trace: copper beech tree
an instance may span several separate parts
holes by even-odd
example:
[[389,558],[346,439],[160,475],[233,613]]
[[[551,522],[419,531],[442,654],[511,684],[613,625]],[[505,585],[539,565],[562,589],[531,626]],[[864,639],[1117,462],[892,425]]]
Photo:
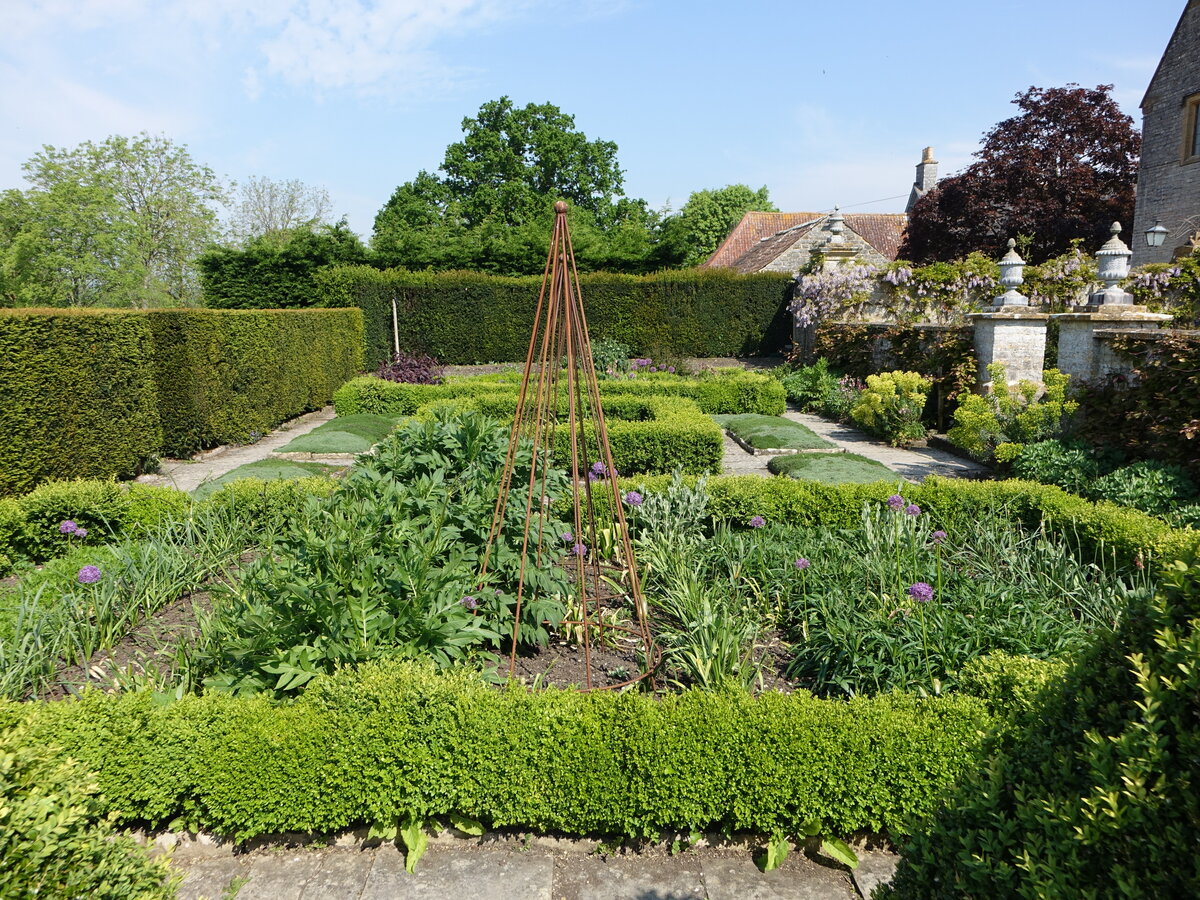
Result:
[[1071,84],[1053,89],[1031,87],[1013,100],[1022,113],[999,123],[986,133],[974,161],[962,172],[944,179],[913,206],[900,256],[921,263],[959,258],[975,250],[993,256],[1001,254],[1009,237],[1023,236],[1028,261],[1036,263],[1067,251],[1076,238],[1088,247],[1103,244],[1112,221],[1133,222],[1134,187],[1142,137],[1111,95],[1112,85],[1098,85],[1094,90]]

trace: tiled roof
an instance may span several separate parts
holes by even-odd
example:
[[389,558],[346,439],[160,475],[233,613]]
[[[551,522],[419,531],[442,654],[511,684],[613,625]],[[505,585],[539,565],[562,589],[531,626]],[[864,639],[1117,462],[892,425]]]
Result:
[[[748,212],[703,266],[733,268],[742,273],[757,272],[794,245],[797,240],[819,224],[827,214],[812,212],[786,213]],[[905,214],[844,214],[845,225],[887,258],[894,260],[897,256],[907,220]]]

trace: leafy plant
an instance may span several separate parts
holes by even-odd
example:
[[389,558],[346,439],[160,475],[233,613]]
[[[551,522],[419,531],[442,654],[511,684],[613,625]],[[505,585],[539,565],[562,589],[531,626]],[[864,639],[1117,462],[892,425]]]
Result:
[[1163,516],[1196,499],[1198,494],[1196,483],[1183,467],[1147,460],[1119,468],[1089,484],[1086,493],[1093,498],[1107,500],[1155,515]]
[[809,412],[820,412],[828,397],[838,390],[839,376],[829,370],[828,360],[822,357],[812,365],[801,367],[784,376],[781,380],[789,401],[802,411]]
[[1066,399],[1069,376],[1051,368],[1043,372],[1044,393],[1039,397],[1040,386],[1030,381],[1021,381],[1013,388],[1008,386],[1003,365],[996,363],[987,367],[991,380],[991,391],[984,395],[972,394],[963,396],[954,414],[955,425],[946,433],[949,440],[979,460],[1008,462],[1020,455],[1022,445],[1059,437],[1063,431],[1065,421],[1078,407],[1078,401]]
[[387,361],[381,364],[376,373],[377,377],[394,382],[416,384],[441,384],[443,368],[433,356],[401,351],[396,353]]
[[1024,445],[1012,464],[1013,472],[1017,477],[1048,484],[1053,484],[1083,496],[1088,493],[1092,483],[1101,475],[1101,466],[1094,453],[1084,444],[1051,439]]
[[593,342],[591,348],[594,367],[597,374],[602,376],[619,377],[629,372],[631,350],[628,345],[616,339],[608,338]]
[[928,432],[920,420],[932,382],[915,372],[895,371],[867,377],[867,384],[850,412],[852,420],[884,438],[894,446],[906,446],[925,437]]

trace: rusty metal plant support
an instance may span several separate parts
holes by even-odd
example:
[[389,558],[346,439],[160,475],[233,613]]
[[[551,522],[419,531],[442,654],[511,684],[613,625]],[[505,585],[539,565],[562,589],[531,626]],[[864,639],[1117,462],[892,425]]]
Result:
[[[567,203],[555,203],[556,217],[518,397],[505,464],[480,576],[482,583],[509,506],[522,503],[524,523],[509,667],[510,679],[515,674],[527,566],[561,562],[567,570],[578,616],[562,623],[581,629],[586,690],[622,687],[652,676],[659,657],[653,640],[611,452],[567,220]],[[641,673],[618,684],[597,684],[592,672],[594,650],[607,641],[635,645],[645,662]],[[546,491],[548,475],[556,462],[570,476],[573,525],[570,542],[555,535],[544,541],[549,513]],[[612,586],[620,584],[632,603],[632,625],[613,621]],[[525,443],[533,450],[527,485],[513,485],[517,449]],[[615,551],[611,559],[601,559],[600,539],[607,534]],[[566,447],[566,459],[554,460],[555,447]]]

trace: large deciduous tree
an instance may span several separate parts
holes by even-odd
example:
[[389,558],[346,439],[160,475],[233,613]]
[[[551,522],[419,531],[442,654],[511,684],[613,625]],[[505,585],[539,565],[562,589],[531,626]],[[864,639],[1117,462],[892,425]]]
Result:
[[275,180],[266,177],[252,176],[237,186],[237,197],[230,221],[231,236],[242,245],[259,238],[284,242],[298,230],[315,230],[327,224],[332,208],[329,193],[325,188],[310,186],[297,179]]
[[225,200],[224,188],[211,169],[194,163],[187,149],[164,137],[142,134],[132,138],[115,135],[98,144],[88,141],[70,150],[46,146],[23,165],[30,190],[6,192],[0,206],[0,288],[8,305],[99,305],[140,307],[189,304],[198,298],[198,285],[191,261],[218,236],[216,204]]
[[663,224],[661,254],[664,260],[688,266],[699,265],[709,257],[748,211],[779,211],[770,200],[766,185],[755,191],[743,184],[732,184],[718,189],[694,191],[677,214],[668,218]]
[[411,181],[400,185],[376,217],[371,245],[385,261],[414,268],[473,269],[501,274],[541,273],[553,220],[552,203],[565,198],[572,206],[571,223],[580,268],[642,271],[648,266],[655,218],[642,201],[623,197],[623,174],[616,161],[617,145],[611,141],[591,140],[575,128],[574,117],[547,103],[516,107],[507,96],[484,104],[476,116],[462,120],[463,139],[448,146],[438,174],[422,171]]
[[1030,88],[1013,99],[1022,112],[988,130],[973,163],[960,173],[944,179],[913,206],[901,255],[918,262],[954,259],[977,250],[993,256],[1002,252],[1009,237],[1028,236],[1030,262],[1039,262],[1067,251],[1077,238],[1089,247],[1103,242],[1113,221],[1132,223],[1135,181],[1141,141],[1132,119],[1122,112],[1111,96],[1112,84],[1089,89],[1073,84],[1057,88]]

